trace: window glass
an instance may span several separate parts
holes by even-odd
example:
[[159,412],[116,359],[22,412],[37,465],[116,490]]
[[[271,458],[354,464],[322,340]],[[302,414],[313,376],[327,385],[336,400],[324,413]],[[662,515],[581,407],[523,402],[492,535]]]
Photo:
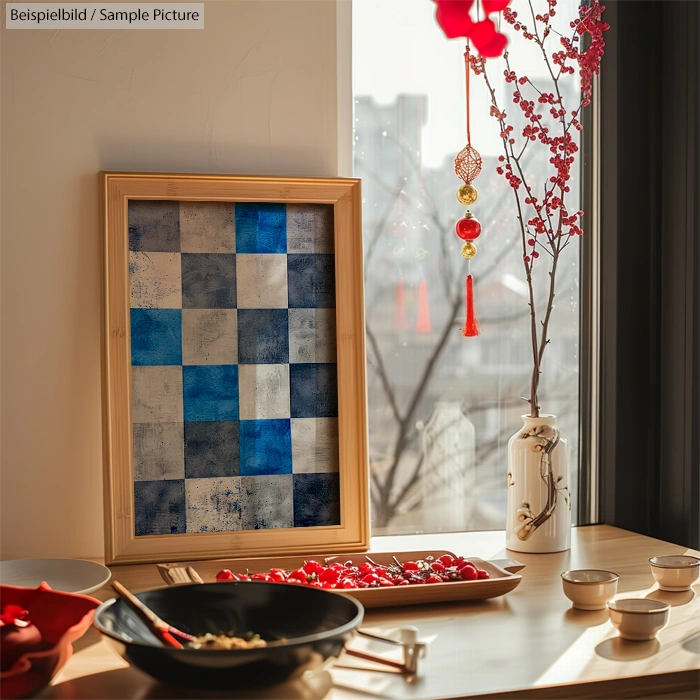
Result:
[[[501,149],[498,122],[489,115],[490,102],[482,78],[472,74],[471,117],[472,144],[482,155],[485,167],[475,183],[480,197],[472,209],[484,227],[472,265],[481,335],[475,338],[463,338],[465,262],[460,253],[461,242],[454,234],[454,223],[465,212],[454,196],[460,183],[453,171],[454,156],[465,146],[464,40],[446,40],[434,19],[434,3],[427,0],[353,0],[354,108],[354,170],[363,182],[369,420],[373,534],[390,534],[503,528],[505,524],[507,440],[522,424],[520,416],[527,412],[531,363],[527,287],[524,277],[521,244],[512,190],[495,171]],[[539,395],[543,412],[558,415],[560,429],[570,439],[574,519],[576,513],[579,425],[579,240],[574,239],[561,257],[555,309]],[[502,28],[509,36],[510,60],[536,84],[547,83],[546,69],[538,48],[504,22]],[[503,81],[503,59],[493,59],[487,65],[501,105],[511,105],[512,86]],[[549,152],[538,141],[530,150],[527,166],[534,180],[545,181]],[[559,0],[555,28],[570,34],[569,23],[577,14],[577,2]],[[565,107],[572,110],[578,102],[578,86],[573,75],[563,83]],[[542,302],[548,278],[544,264],[535,271],[537,291]],[[571,184],[573,194],[580,190],[580,172],[575,168]],[[513,114],[510,123],[522,129],[524,117]],[[570,211],[579,208],[573,196]]]

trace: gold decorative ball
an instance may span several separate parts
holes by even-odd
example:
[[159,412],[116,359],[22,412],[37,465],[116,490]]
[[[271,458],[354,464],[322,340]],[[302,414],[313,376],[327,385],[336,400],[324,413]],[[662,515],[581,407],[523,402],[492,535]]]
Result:
[[468,206],[474,204],[478,197],[478,191],[472,184],[466,183],[458,189],[456,196],[459,202],[464,205]]
[[462,247],[461,252],[464,258],[468,259],[472,259],[477,253],[477,247],[470,241],[466,241]]

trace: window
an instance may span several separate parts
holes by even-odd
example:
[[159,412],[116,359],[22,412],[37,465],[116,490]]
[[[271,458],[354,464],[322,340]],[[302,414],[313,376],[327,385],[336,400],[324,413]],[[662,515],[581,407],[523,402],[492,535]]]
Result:
[[[504,528],[505,519],[507,440],[522,425],[531,368],[528,308],[513,194],[494,168],[501,148],[497,122],[489,116],[488,96],[482,80],[472,75],[472,143],[482,155],[485,167],[475,183],[481,195],[472,209],[484,227],[472,265],[482,334],[476,338],[463,338],[465,265],[453,226],[464,210],[454,197],[460,182],[453,172],[454,155],[465,146],[464,41],[447,41],[434,20],[434,4],[428,0],[354,0],[353,35],[355,113],[354,174],[363,179],[369,417],[373,534],[386,534]],[[569,438],[575,518],[579,421],[579,242],[573,240],[559,275],[557,301],[540,394],[543,412],[558,414],[561,430]],[[518,34],[509,34],[511,59],[537,83],[545,69],[534,47]],[[567,30],[579,7],[575,0],[560,0],[556,20]],[[490,72],[497,79],[500,103],[509,102],[510,87],[502,82],[503,61],[496,59]],[[533,148],[529,170],[535,173],[543,150]],[[567,84],[572,93],[564,105],[575,102],[573,79]],[[546,272],[542,266],[536,283],[546,285]],[[580,190],[580,173],[576,170],[572,191]]]

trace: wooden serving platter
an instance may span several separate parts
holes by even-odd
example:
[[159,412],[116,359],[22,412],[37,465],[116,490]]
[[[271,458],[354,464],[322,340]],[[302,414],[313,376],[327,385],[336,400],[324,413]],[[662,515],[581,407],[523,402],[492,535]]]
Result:
[[[516,572],[524,566],[509,560],[488,561],[476,557],[466,557],[490,574],[489,579],[394,587],[332,590],[333,592],[354,597],[366,608],[372,608],[433,603],[488,599],[504,595],[517,587],[523,577]],[[365,561],[367,556],[380,565],[389,565],[395,555],[401,562],[423,559],[431,555],[437,559],[444,554],[456,555],[446,550],[431,551],[350,553],[337,555],[304,557],[295,556],[248,559],[214,560],[157,565],[162,578],[169,586],[196,581],[191,574],[192,570],[196,572],[204,583],[214,582],[216,574],[223,569],[228,569],[235,573],[264,573],[275,567],[291,570],[298,568],[311,558],[321,563],[338,561],[343,562],[351,560],[355,565]]]

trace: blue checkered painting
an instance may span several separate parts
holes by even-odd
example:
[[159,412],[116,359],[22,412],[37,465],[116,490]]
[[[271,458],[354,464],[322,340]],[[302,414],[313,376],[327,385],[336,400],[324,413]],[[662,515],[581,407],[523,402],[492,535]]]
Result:
[[340,515],[333,210],[332,205],[132,200],[128,207],[135,531],[136,536],[339,525]]

